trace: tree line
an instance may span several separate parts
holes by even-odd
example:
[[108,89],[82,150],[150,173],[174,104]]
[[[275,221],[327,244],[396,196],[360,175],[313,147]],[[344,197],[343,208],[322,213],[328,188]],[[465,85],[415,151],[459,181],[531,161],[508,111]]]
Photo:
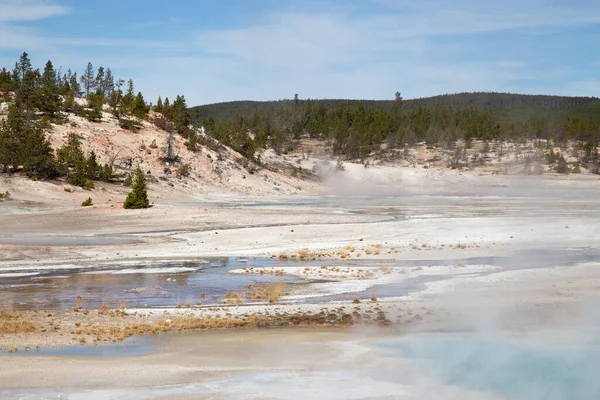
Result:
[[[288,140],[309,137],[329,140],[336,155],[352,159],[360,159],[383,149],[397,149],[423,142],[432,145],[452,146],[459,140],[468,144],[474,140],[491,141],[514,141],[530,139],[547,139],[559,144],[572,140],[580,142],[588,149],[596,151],[600,137],[600,126],[597,118],[600,114],[600,104],[596,98],[575,98],[548,96],[524,96],[497,94],[474,94],[462,96],[439,96],[446,101],[438,102],[439,98],[404,101],[400,93],[396,93],[395,100],[383,103],[358,101],[300,100],[296,94],[294,100],[267,103],[260,107],[258,102],[250,103],[251,108],[238,108],[230,115],[210,114],[210,110],[219,105],[192,108],[192,113],[205,122],[216,138],[237,149],[265,147],[269,144],[278,149]],[[588,113],[583,115],[563,112],[573,107],[577,108],[583,106],[588,107]],[[252,143],[248,143],[247,131],[253,134]],[[527,107],[536,107],[537,113],[528,112]],[[515,108],[525,115],[512,112],[506,111]]]
[[[90,62],[81,76],[69,69],[65,74],[56,69],[50,59],[45,65],[42,71],[34,69],[28,54],[24,52],[10,72],[4,66],[0,71],[0,100],[9,103],[7,116],[0,123],[0,170],[4,173],[22,171],[32,178],[41,179],[49,179],[65,176],[70,184],[91,188],[94,180],[115,181],[121,177],[114,173],[112,164],[99,165],[95,154],[84,155],[81,146],[80,136],[74,133],[70,135],[66,144],[60,149],[53,150],[46,136],[50,123],[63,124],[67,122],[66,113],[74,113],[96,122],[101,121],[104,106],[108,104],[110,112],[118,118],[121,126],[134,129],[137,123],[129,117],[145,118],[150,108],[139,91],[135,94],[133,80],[128,80],[126,86],[124,80],[115,78],[110,68],[99,67],[96,71]],[[85,99],[83,106],[77,99]]]
[[[51,179],[63,176],[72,185],[90,189],[94,187],[94,181],[116,182],[124,178],[124,184],[133,187],[124,204],[124,208],[146,208],[150,206],[147,196],[145,176],[138,166],[134,177],[115,173],[112,163],[101,165],[94,151],[86,155],[82,150],[80,134],[70,133],[66,143],[55,151],[46,137],[46,132],[50,127],[50,123],[62,124],[68,122],[64,113],[74,113],[94,122],[101,121],[104,106],[108,105],[111,113],[116,117],[123,128],[135,130],[138,126],[136,122],[128,117],[146,118],[150,108],[139,91],[135,94],[133,81],[129,79],[125,88],[124,79],[115,79],[110,68],[99,67],[96,72],[91,62],[80,76],[70,70],[62,74],[49,59],[41,73],[39,69],[34,69],[28,54],[24,52],[10,72],[4,66],[0,72],[0,102],[9,103],[7,117],[0,120],[0,172],[7,173],[22,171],[28,176],[35,179]],[[76,98],[85,98],[87,107],[80,105]],[[91,206],[93,201],[89,197],[81,206]]]
[[[590,159],[596,159],[600,128],[600,99],[588,97],[533,96],[496,93],[477,93],[439,96],[425,99],[404,100],[398,91],[390,101],[320,100],[301,99],[296,94],[292,100],[272,102],[236,102],[189,108],[183,95],[178,95],[173,99],[159,97],[154,106],[146,102],[141,92],[136,93],[133,81],[115,78],[110,68],[99,67],[96,71],[90,62],[81,75],[69,70],[64,74],[48,60],[42,71],[33,68],[27,53],[23,53],[11,71],[4,68],[0,71],[0,99],[11,100],[7,118],[0,123],[0,169],[5,172],[23,171],[33,178],[52,178],[63,176],[80,186],[89,186],[95,180],[115,181],[121,178],[108,166],[95,166],[95,154],[82,155],[76,137],[70,137],[65,149],[52,149],[44,134],[50,123],[66,123],[65,113],[71,112],[93,121],[101,121],[103,112],[111,112],[118,120],[121,127],[135,131],[139,126],[138,119],[147,119],[169,133],[165,148],[165,160],[176,161],[178,157],[173,145],[173,135],[185,137],[187,149],[198,151],[201,144],[217,148],[224,143],[255,162],[255,149],[272,147],[281,152],[290,140],[306,137],[330,141],[335,155],[350,159],[360,159],[387,149],[400,149],[420,142],[451,147],[458,141],[510,141],[532,139],[547,139],[561,144],[573,140],[580,142]],[[208,135],[198,134],[202,126]],[[83,107],[77,99],[86,99]]]

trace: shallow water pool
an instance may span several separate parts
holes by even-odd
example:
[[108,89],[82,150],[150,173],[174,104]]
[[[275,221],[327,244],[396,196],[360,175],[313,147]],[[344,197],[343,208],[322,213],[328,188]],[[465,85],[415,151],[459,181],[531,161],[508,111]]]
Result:
[[459,386],[471,390],[477,390],[513,400],[590,400],[600,398],[600,347],[589,345],[543,345],[530,342],[479,337],[475,335],[466,334],[462,336],[451,335],[409,339],[396,342],[385,342],[376,344],[386,350],[388,357],[408,358],[418,360],[422,372],[447,385]]

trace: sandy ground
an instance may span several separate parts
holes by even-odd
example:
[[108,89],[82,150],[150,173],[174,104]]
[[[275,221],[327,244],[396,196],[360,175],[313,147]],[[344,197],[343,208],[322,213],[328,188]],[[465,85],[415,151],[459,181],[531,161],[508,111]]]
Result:
[[[179,317],[212,318],[340,312],[367,315],[383,312],[394,326],[364,335],[361,324],[342,332],[265,330],[178,336],[164,342],[163,350],[144,356],[109,359],[61,356],[0,355],[0,388],[11,390],[5,394],[18,398],[19,390],[28,398],[65,393],[76,399],[92,388],[97,398],[321,398],[324,392],[302,392],[303,382],[312,381],[311,390],[332,385],[341,398],[436,398],[435,391],[415,393],[404,380],[373,378],[375,373],[391,366],[372,345],[373,338],[410,336],[431,332],[500,332],[510,337],[569,344],[589,341],[598,332],[597,297],[600,281],[597,234],[600,230],[600,216],[596,213],[599,189],[597,176],[545,177],[482,175],[385,166],[369,167],[347,164],[344,171],[331,176],[322,196],[299,197],[270,196],[229,198],[187,195],[179,199],[157,199],[151,210],[125,211],[118,204],[119,187],[94,190],[98,206],[87,208],[54,200],[42,201],[45,196],[61,198],[61,186],[43,183],[16,191],[15,200],[0,203],[0,220],[4,229],[0,236],[0,274],[32,273],[41,269],[99,267],[131,263],[152,265],[167,260],[196,260],[208,257],[256,257],[318,260],[326,268],[276,267],[233,271],[242,274],[273,273],[321,279],[307,294],[354,292],[409,279],[423,282],[425,290],[399,297],[355,304],[349,301],[306,304],[294,302],[307,293],[296,293],[278,304],[170,309],[127,310],[128,315],[111,321],[156,321]],[[42,335],[49,345],[77,344],[71,332],[72,316],[64,316],[64,335]],[[430,259],[430,266],[401,273],[386,270],[387,262]],[[444,387],[445,394],[455,390],[457,398],[490,399],[491,395]],[[512,267],[502,269],[485,261],[487,257],[511,257]],[[367,270],[338,262],[368,259],[376,267]],[[32,344],[41,337],[37,336],[13,336],[18,344]],[[256,388],[266,372],[272,373],[263,392]],[[294,397],[281,382],[293,382]],[[101,238],[115,240],[114,244],[93,243]],[[345,373],[333,379],[340,365]],[[77,244],[83,237],[91,241],[86,245]],[[431,281],[433,275],[448,278]]]
[[[22,398],[34,398],[41,393],[49,397],[103,399],[145,398],[152,399],[217,399],[244,398],[261,399],[284,398],[322,398],[326,396],[333,399],[385,398],[418,398],[410,395],[410,379],[390,380],[385,371],[400,365],[379,355],[383,352],[371,344],[373,334],[384,340],[397,340],[397,336],[375,331],[352,332],[302,330],[286,331],[207,334],[199,336],[183,336],[164,338],[165,347],[147,356],[116,359],[93,359],[73,358],[67,363],[55,358],[39,356],[33,366],[24,358],[16,358],[12,371],[3,373],[4,386],[13,390],[1,392],[6,395],[19,392]],[[468,399],[493,399],[492,395],[482,397],[475,392],[449,387],[439,386],[428,388],[429,394],[441,389]],[[68,389],[55,389],[39,392],[50,382],[58,382]],[[36,376],[24,388],[22,384],[24,368],[28,368],[28,376]],[[98,368],[107,372],[98,375]],[[93,390],[83,388],[103,388]]]

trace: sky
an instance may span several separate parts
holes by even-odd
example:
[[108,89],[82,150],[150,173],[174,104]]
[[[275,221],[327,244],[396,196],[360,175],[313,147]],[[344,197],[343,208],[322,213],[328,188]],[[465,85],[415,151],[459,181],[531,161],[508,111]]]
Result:
[[600,0],[280,0],[101,0],[97,1],[53,0],[0,0],[0,65],[11,69],[24,50],[28,53],[35,67],[42,69],[48,59],[65,71],[70,68],[80,74],[88,63],[111,68],[115,76],[133,80],[148,102],[155,102],[157,97],[184,95],[189,106],[235,100],[271,100],[291,98],[297,93],[300,98],[392,99],[398,90],[405,99],[449,93],[482,91],[589,96],[600,96],[600,51]]

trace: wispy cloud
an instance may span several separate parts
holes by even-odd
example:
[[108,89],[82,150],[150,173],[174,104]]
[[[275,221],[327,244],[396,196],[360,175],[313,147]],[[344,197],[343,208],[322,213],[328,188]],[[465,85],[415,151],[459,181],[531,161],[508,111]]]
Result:
[[0,0],[0,22],[34,21],[52,17],[64,15],[70,13],[70,8],[65,6],[51,3],[46,1],[26,0]]
[[431,0],[427,1],[411,0],[374,0],[374,2],[381,5],[389,10],[390,14],[381,18],[382,23],[391,23],[395,21],[398,28],[397,32],[400,36],[409,37],[428,35],[459,35],[531,28],[566,27],[600,23],[600,5],[597,1],[581,0],[576,1],[554,0],[514,0],[492,1],[464,0]]
[[[184,93],[190,104],[237,99],[268,99],[290,97],[297,93],[304,97],[392,98],[395,91],[400,90],[407,97],[419,97],[449,92],[494,90],[501,91],[533,92],[587,94],[597,86],[587,70],[583,50],[574,57],[561,57],[557,45],[548,36],[556,32],[572,32],[600,24],[600,2],[588,0],[505,0],[499,3],[474,0],[372,0],[277,2],[267,8],[253,11],[253,18],[235,22],[214,23],[208,28],[188,20],[186,15],[161,15],[146,13],[127,25],[141,31],[148,29],[148,37],[128,35],[130,31],[120,26],[110,26],[111,37],[103,37],[102,31],[47,31],[29,26],[24,11],[3,13],[18,2],[0,0],[0,48],[33,50],[46,59],[60,55],[67,66],[83,66],[88,59],[95,60],[132,76],[147,98]],[[31,7],[30,20],[69,13],[68,7],[38,0],[17,3]],[[565,44],[569,48],[577,44]]]

